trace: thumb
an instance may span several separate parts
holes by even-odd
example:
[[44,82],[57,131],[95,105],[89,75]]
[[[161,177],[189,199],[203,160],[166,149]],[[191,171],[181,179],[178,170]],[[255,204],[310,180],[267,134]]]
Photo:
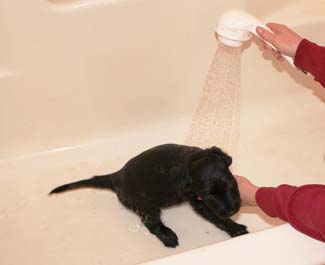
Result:
[[273,34],[267,30],[263,28],[258,26],[256,29],[257,34],[264,40],[272,44],[274,44],[274,34]]

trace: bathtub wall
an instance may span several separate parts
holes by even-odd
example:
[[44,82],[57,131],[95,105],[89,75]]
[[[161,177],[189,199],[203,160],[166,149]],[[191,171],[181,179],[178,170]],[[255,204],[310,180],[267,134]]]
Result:
[[292,3],[297,2],[296,0],[280,0],[268,1],[267,4],[263,1],[250,0],[246,0],[245,3],[245,7],[250,13],[254,14],[259,17],[264,17],[268,15],[284,8],[288,6],[291,6]]
[[[131,1],[87,0],[83,1],[45,0],[20,1],[15,0],[0,0],[0,30],[1,34],[0,53],[0,118],[1,122],[0,143],[0,158],[7,158],[97,141],[133,131],[146,131],[148,124],[164,123],[171,130],[170,122],[190,117],[194,107],[215,49],[215,42],[212,34],[218,15],[229,7],[242,7],[243,1],[196,1],[175,0],[159,1],[143,0]],[[168,140],[151,134],[155,142]],[[174,131],[169,135],[176,135]]]
[[[28,1],[0,0],[0,30],[1,34],[0,51],[0,159],[10,158],[108,140],[114,146],[115,158],[117,145],[124,154],[123,161],[146,147],[167,142],[183,142],[216,48],[214,29],[219,15],[225,10],[231,8],[241,8],[246,9],[262,19],[287,22],[302,35],[325,45],[325,38],[317,32],[325,25],[323,17],[325,10],[324,1],[314,1],[312,6],[305,1],[276,0],[266,5],[260,1],[170,0],[165,1],[157,0],[112,1],[106,0],[34,0]],[[324,109],[325,93],[320,85],[289,66],[272,61],[270,54],[262,55],[254,39],[250,46],[242,53],[241,116],[239,163],[240,173],[252,176],[264,176],[267,169],[280,164],[277,180],[265,176],[263,184],[275,185],[282,182],[280,177],[295,170],[303,177],[291,180],[296,184],[317,181],[307,177],[311,174],[317,176],[323,171],[325,144],[322,136],[324,132]],[[313,163],[302,163],[312,157]],[[308,120],[308,126],[304,125],[303,120]],[[298,105],[307,106],[308,111]],[[255,167],[256,162],[263,167]]]

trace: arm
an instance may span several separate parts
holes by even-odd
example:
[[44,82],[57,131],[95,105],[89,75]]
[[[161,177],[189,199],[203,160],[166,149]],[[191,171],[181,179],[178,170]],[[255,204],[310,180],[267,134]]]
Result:
[[259,188],[256,193],[256,203],[264,212],[272,217],[277,217],[291,224],[294,228],[303,233],[318,240],[325,242],[325,185],[305,185],[300,187],[296,187],[287,185],[282,185],[276,188]]
[[306,185],[299,187],[285,185],[281,185],[276,188],[257,187],[244,177],[236,176],[243,203],[250,205],[257,205],[267,214],[272,217],[277,217],[291,224],[294,228],[303,233],[318,240],[325,242],[325,185]]
[[325,87],[325,47],[318,46],[318,45],[300,37],[299,35],[284,25],[273,23],[268,23],[267,25],[272,31],[272,33],[260,27],[257,27],[257,32],[262,39],[270,43],[276,47],[278,51],[274,52],[278,60],[283,60],[280,52],[293,58],[295,66],[300,69],[311,74],[315,77],[315,80],[319,82]]
[[325,47],[322,47],[305,39],[300,42],[294,58],[294,65],[311,74],[315,77],[315,80],[322,84],[323,87],[325,87]]

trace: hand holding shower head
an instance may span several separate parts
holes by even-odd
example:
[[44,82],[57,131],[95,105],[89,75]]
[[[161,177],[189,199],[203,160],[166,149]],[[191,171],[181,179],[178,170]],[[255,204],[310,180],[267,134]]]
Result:
[[[257,18],[243,11],[237,10],[230,10],[221,15],[218,23],[217,32],[219,41],[228,46],[237,47],[241,46],[245,42],[251,38],[253,34],[259,37],[256,31],[256,27],[259,26],[265,29],[270,30],[266,26],[261,23]],[[293,60],[290,56],[281,55],[293,66]],[[276,48],[271,44],[267,42],[272,48],[276,50]]]

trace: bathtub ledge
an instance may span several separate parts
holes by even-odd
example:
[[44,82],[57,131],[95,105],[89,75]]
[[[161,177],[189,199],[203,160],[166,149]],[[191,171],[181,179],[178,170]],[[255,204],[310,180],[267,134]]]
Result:
[[229,265],[240,264],[260,265],[263,264],[293,264],[297,265],[301,264],[324,264],[325,258],[324,243],[308,237],[296,231],[289,224],[285,224],[273,228],[250,234],[215,244],[156,260],[141,264],[144,265],[178,265],[182,264],[191,265],[203,264],[208,265],[216,264],[220,265],[225,264]]

